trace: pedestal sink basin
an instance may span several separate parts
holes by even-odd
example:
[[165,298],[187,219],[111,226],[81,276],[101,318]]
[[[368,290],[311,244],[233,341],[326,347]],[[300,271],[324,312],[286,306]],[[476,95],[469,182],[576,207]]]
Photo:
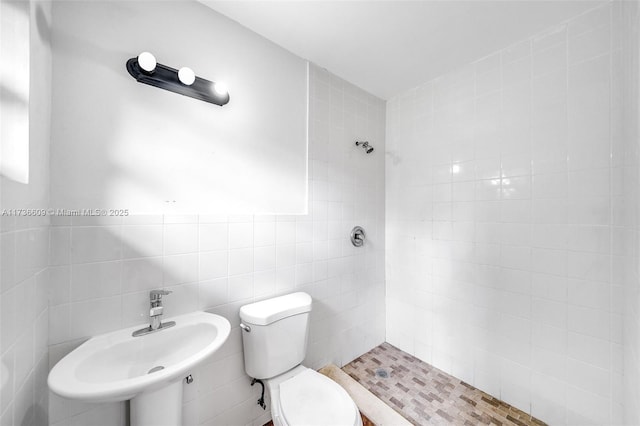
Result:
[[168,319],[176,322],[176,326],[134,338],[131,334],[141,326],[132,327],[93,337],[73,351],[56,364],[49,374],[48,383],[51,390],[60,396],[90,402],[106,402],[131,400],[131,426],[181,425],[182,382],[193,367],[220,348],[229,336],[230,324],[224,317],[204,312],[195,312]]

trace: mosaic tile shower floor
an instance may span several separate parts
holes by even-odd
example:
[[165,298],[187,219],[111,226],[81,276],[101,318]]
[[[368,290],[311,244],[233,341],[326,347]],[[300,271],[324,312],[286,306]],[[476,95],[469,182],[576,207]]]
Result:
[[[545,425],[545,423],[535,418],[416,358],[387,343],[384,343],[344,366],[343,370],[383,401],[415,425],[505,425]],[[375,374],[378,369],[384,369],[389,375],[385,378]]]

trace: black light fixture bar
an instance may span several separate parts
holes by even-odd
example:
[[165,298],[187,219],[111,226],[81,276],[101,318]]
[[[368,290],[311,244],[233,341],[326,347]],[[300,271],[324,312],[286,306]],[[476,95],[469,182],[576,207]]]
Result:
[[229,93],[220,94],[215,89],[215,83],[197,76],[191,85],[182,84],[178,76],[178,70],[158,63],[152,71],[148,72],[142,69],[138,62],[138,58],[132,58],[127,61],[126,66],[128,72],[136,81],[200,100],[206,102],[222,106],[229,102],[230,98]]

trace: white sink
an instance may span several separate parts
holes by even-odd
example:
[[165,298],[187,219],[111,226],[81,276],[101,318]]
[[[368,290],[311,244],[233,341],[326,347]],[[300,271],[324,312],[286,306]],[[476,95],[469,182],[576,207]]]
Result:
[[[230,324],[224,317],[204,312],[197,312],[166,319],[176,321],[176,326],[134,338],[131,334],[141,326],[133,327],[93,337],[73,351],[56,364],[49,374],[48,383],[51,390],[60,396],[90,402],[122,401],[132,399],[131,414],[132,425],[180,424],[182,396],[182,381],[194,366],[220,348],[229,336]],[[170,413],[165,412],[169,406],[173,407]],[[155,413],[146,413],[151,408]]]

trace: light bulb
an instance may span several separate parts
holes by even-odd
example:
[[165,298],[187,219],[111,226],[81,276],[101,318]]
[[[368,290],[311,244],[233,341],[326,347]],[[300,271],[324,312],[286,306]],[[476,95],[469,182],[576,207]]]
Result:
[[154,71],[156,67],[157,63],[156,59],[152,53],[148,52],[143,52],[139,54],[137,59],[139,67],[145,72],[150,73]]
[[221,96],[224,96],[228,94],[227,85],[221,82],[217,82],[213,84],[213,89],[215,93]]
[[178,77],[181,82],[185,85],[189,86],[193,84],[195,80],[195,74],[193,70],[187,67],[183,67],[179,69],[178,73]]

